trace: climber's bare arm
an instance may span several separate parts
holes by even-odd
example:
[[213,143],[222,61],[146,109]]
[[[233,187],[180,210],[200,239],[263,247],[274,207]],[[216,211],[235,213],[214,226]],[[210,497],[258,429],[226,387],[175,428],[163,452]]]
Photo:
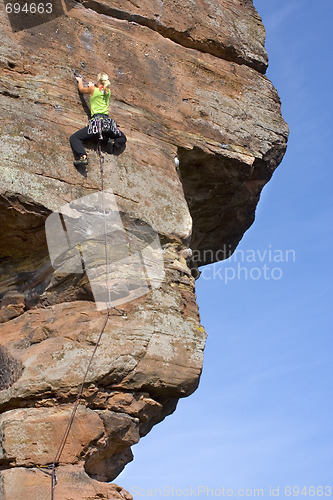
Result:
[[84,94],[88,94],[92,95],[95,89],[95,85],[91,82],[88,83],[88,87],[84,87],[83,85],[82,78],[80,77],[76,77],[76,79],[78,83],[78,88],[79,92]]

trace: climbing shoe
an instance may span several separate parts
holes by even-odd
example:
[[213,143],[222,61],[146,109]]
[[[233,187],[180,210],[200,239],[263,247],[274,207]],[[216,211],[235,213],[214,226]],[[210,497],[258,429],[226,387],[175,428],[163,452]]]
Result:
[[75,167],[86,166],[88,165],[88,159],[86,155],[85,155],[77,159],[73,162]]

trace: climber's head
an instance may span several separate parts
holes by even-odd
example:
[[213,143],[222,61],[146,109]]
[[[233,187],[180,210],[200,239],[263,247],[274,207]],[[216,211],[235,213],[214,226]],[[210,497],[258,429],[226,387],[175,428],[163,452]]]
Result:
[[107,74],[105,73],[99,73],[97,77],[98,81],[96,86],[100,87],[102,86],[104,90],[108,92],[110,87],[110,82]]

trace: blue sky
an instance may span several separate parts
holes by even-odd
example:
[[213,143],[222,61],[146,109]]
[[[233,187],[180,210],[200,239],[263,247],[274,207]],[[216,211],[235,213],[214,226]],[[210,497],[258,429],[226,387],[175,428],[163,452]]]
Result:
[[[254,489],[262,489],[264,494],[261,498],[271,498],[269,487],[280,487],[279,497],[285,498],[284,487],[333,486],[333,476],[332,303],[332,104],[332,39],[333,3],[327,0],[255,0],[254,4],[262,18],[267,32],[266,47],[271,61],[267,74],[280,93],[283,114],[290,127],[290,136],[286,156],[262,194],[254,224],[244,236],[238,248],[244,251],[294,251],[295,259],[278,263],[267,257],[261,263],[258,254],[256,263],[241,262],[241,255],[233,262],[224,262],[207,268],[207,276],[219,273],[215,279],[198,279],[197,292],[202,322],[208,333],[203,372],[199,389],[191,397],[180,401],[175,413],[153,429],[133,450],[135,459],[116,480],[139,498],[151,498],[151,490],[165,488],[165,496],[179,496],[194,496],[207,497],[207,488],[221,491],[219,495],[236,498],[241,488],[249,491],[242,496],[255,496]],[[247,268],[248,278],[235,279],[225,282],[226,267],[233,269],[237,278],[237,264]],[[270,269],[264,278],[262,268],[264,264]],[[292,498],[298,497],[295,489]]]

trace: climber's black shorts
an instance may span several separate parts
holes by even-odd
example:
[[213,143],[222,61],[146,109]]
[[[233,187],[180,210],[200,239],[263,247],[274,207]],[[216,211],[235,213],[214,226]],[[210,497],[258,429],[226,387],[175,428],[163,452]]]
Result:
[[[99,133],[93,134],[89,134],[88,131],[89,127],[87,126],[76,132],[70,136],[70,143],[75,158],[77,159],[84,155],[86,155],[86,151],[84,147],[83,142],[89,139],[99,139]],[[109,131],[103,131],[103,138],[106,140],[110,138],[114,139],[114,143],[116,147],[120,147],[124,146],[127,140],[125,134],[117,128],[117,132]]]

